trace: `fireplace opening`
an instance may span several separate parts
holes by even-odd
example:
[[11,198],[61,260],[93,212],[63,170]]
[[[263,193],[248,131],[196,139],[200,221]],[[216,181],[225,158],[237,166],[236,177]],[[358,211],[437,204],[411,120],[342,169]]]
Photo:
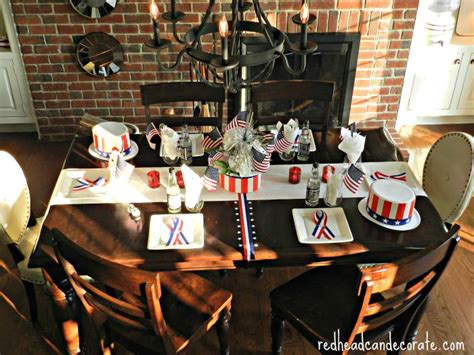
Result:
[[[282,80],[299,79],[333,81],[335,85],[335,92],[329,116],[329,127],[344,126],[348,124],[356,71],[360,40],[360,33],[346,32],[344,33],[314,33],[308,34],[308,39],[318,43],[318,49],[316,54],[307,57],[307,70],[300,75],[294,76],[288,73],[284,68],[280,59],[276,61],[274,70],[268,80]],[[255,118],[266,116],[297,117],[300,121],[308,117],[323,117],[324,113],[323,103],[313,102],[267,102],[258,104],[257,112],[255,112]],[[294,69],[298,67],[298,56],[289,55],[289,62]],[[300,33],[288,33],[291,42],[299,40]],[[234,111],[237,112],[241,102],[238,97],[235,101]],[[257,67],[250,71],[249,75],[253,75],[261,68]]]

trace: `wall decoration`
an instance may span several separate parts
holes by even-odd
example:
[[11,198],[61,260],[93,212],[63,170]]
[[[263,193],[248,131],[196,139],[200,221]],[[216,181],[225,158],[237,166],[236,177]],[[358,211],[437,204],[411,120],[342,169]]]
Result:
[[93,32],[86,35],[78,44],[76,53],[79,64],[89,74],[100,77],[107,77],[120,71],[120,68],[124,59],[124,52],[122,47],[118,40],[112,36],[102,32]]
[[72,7],[80,14],[85,17],[95,19],[99,19],[106,16],[114,10],[117,6],[118,0],[70,0]]

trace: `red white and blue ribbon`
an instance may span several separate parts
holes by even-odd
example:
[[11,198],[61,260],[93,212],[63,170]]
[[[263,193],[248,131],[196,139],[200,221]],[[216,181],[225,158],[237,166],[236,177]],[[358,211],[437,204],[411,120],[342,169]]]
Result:
[[186,238],[182,230],[183,228],[183,220],[180,218],[172,218],[166,224],[170,231],[170,232],[169,238],[165,246],[184,244],[189,244],[189,242]]
[[77,178],[76,180],[78,184],[79,185],[73,186],[72,191],[81,191],[86,190],[93,187],[99,187],[104,186],[107,182],[107,180],[103,177],[98,177],[97,179],[93,180],[88,179],[84,178]]
[[383,173],[379,171],[376,171],[370,176],[372,180],[376,181],[377,180],[388,179],[392,179],[402,181],[406,181],[407,179],[406,171],[398,174],[388,175]]
[[317,210],[317,211],[313,213],[313,221],[315,222],[315,226],[312,233],[312,236],[317,238],[318,239],[319,239],[323,236],[330,240],[335,238],[335,234],[331,231],[327,225],[328,219],[327,213],[321,210]]
[[248,203],[247,194],[243,193],[238,193],[238,202],[239,216],[242,246],[242,251],[244,260],[249,261],[255,258],[254,251],[253,237],[253,233]]

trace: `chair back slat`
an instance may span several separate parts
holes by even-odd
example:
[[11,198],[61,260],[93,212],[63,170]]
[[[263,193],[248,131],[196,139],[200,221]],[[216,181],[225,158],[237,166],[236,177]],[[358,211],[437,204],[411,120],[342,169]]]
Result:
[[[352,336],[386,325],[400,317],[411,308],[419,306],[426,298],[440,277],[451,257],[459,240],[456,234],[460,228],[456,224],[448,233],[448,237],[443,243],[434,245],[394,263],[365,268],[361,268],[360,295],[363,304],[359,316],[359,321]],[[384,300],[370,302],[376,295]],[[406,285],[402,291],[397,290],[398,286]],[[386,299],[383,293],[390,294]]]
[[[186,124],[196,126],[216,126],[222,129],[223,105],[226,99],[225,89],[213,87],[201,82],[172,82],[170,83],[159,83],[143,85],[140,87],[141,93],[141,101],[145,108],[145,113],[148,123],[152,121],[158,125],[162,123],[172,127]],[[152,105],[168,103],[176,103],[179,102],[199,102],[214,103],[217,107],[216,111],[217,117],[210,118],[204,117],[186,117],[162,116],[152,119],[150,107]]]
[[225,92],[223,89],[212,87],[200,82],[172,82],[170,83],[159,83],[143,85],[140,87],[142,104],[145,105],[152,105],[162,103],[175,102],[196,101],[225,102]]
[[[326,133],[329,123],[329,114],[331,105],[334,95],[334,82],[307,80],[281,80],[279,81],[269,81],[257,87],[251,89],[250,96],[250,101],[257,125],[273,125],[280,121],[284,121],[290,118],[295,117],[301,120],[308,120],[312,129],[319,129]],[[304,118],[302,114],[309,106],[313,107],[314,103],[322,103],[322,113],[317,117],[319,115],[311,115]],[[273,108],[268,110],[262,109],[267,106],[269,101],[279,105],[277,110]],[[280,112],[280,106],[284,112]]]
[[114,309],[120,312],[134,317],[141,318],[145,318],[146,316],[144,309],[139,307],[136,305],[125,302],[120,299],[111,296],[106,293],[83,279],[76,273],[75,273],[70,276],[78,286],[83,288],[86,292],[92,295],[94,299],[100,300],[100,303],[109,308]]

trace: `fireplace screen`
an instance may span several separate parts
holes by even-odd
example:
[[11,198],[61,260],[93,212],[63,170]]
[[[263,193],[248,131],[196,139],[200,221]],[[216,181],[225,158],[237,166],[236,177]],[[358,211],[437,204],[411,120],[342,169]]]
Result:
[[[331,81],[335,83],[335,92],[329,115],[330,126],[340,126],[347,125],[350,111],[360,39],[360,33],[317,33],[308,35],[309,39],[318,43],[318,50],[316,55],[308,56],[307,61],[307,70],[299,76],[292,76],[285,70],[280,60],[276,60],[275,69],[268,80],[280,80],[299,79]],[[268,102],[258,104],[256,116],[261,117],[271,116],[294,117],[303,120],[307,117],[324,118],[324,103],[302,101],[294,102]],[[289,56],[289,61],[292,67],[298,67],[298,56]],[[300,34],[288,34],[292,41],[298,40]]]

